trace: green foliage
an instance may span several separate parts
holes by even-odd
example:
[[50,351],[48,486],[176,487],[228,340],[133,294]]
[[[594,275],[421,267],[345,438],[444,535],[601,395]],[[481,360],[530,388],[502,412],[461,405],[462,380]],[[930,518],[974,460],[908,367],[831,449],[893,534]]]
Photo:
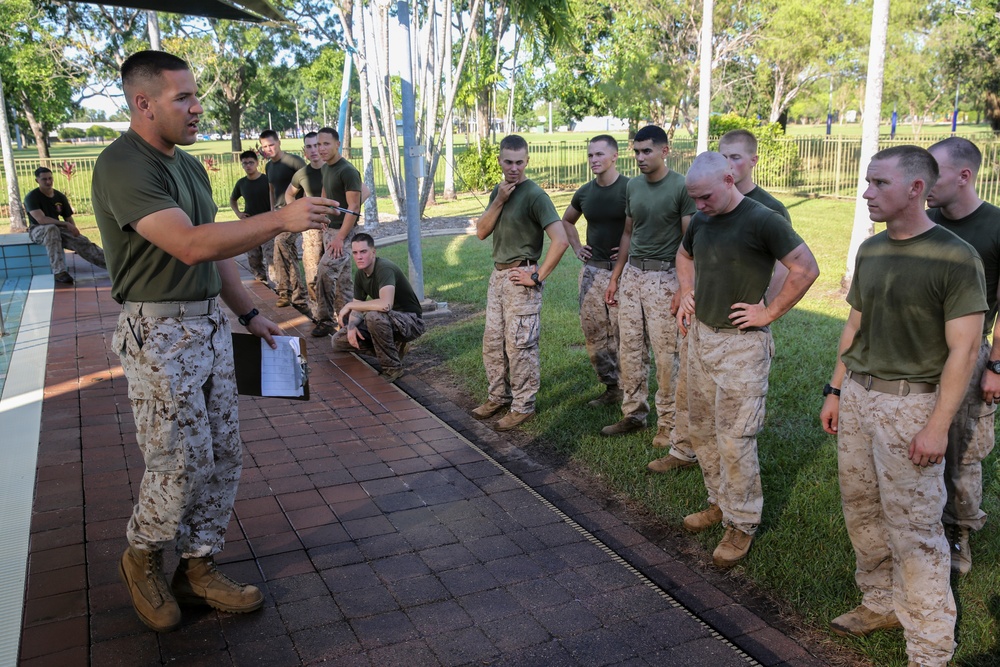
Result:
[[64,127],[59,130],[58,135],[60,139],[64,140],[81,139],[87,136],[87,133],[82,129],[74,127]]
[[735,114],[713,115],[709,121],[709,150],[718,150],[719,138],[727,132],[738,129],[748,130],[757,138],[759,160],[755,170],[755,180],[777,180],[780,175],[788,174],[792,175],[789,185],[793,186],[799,183],[797,176],[801,169],[801,161],[798,151],[798,145],[794,142],[779,141],[785,134],[780,124],[775,122],[764,124],[755,119],[747,118]]
[[480,142],[477,147],[471,147],[458,157],[456,167],[457,174],[461,181],[469,190],[478,191],[486,191],[502,181],[503,175],[498,161],[499,155],[499,145],[484,142]]
[[92,125],[86,132],[86,136],[92,138],[98,138],[104,140],[111,140],[115,139],[119,136],[119,132],[106,126],[96,125]]

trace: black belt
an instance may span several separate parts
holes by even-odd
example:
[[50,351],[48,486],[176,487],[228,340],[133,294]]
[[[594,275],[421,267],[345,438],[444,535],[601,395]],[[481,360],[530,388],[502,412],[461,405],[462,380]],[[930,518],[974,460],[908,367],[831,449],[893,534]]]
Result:
[[589,259],[585,261],[586,265],[607,270],[613,270],[615,262],[608,260],[601,260]]
[[630,256],[628,261],[630,265],[644,271],[669,271],[675,267],[675,262],[651,259],[637,259]]
[[747,327],[742,329],[730,327],[714,327],[706,325],[715,333],[730,334],[742,334],[752,332],[768,332],[769,330],[768,326],[762,327]]
[[217,309],[216,298],[199,301],[161,302],[137,302],[127,301],[123,303],[123,310],[132,316],[143,316],[161,318],[177,318],[206,316],[213,313]]
[[496,270],[505,270],[522,267],[528,266],[533,263],[526,259],[524,260],[520,260],[509,263],[495,263]]
[[929,383],[916,383],[905,380],[887,381],[867,374],[855,373],[848,370],[847,377],[863,387],[867,391],[874,391],[901,396],[906,396],[910,394],[921,394],[932,393],[937,390],[938,385]]

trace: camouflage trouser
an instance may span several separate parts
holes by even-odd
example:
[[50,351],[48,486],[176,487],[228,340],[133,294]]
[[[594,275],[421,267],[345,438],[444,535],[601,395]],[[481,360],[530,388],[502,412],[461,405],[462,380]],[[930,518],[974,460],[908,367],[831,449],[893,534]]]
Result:
[[756,436],[763,427],[770,365],[774,350],[770,331],[736,332],[732,330],[717,331],[697,321],[689,331],[687,391],[689,414],[689,436],[703,473],[709,503],[717,504],[722,511],[724,525],[733,526],[748,534],[754,534],[760,522],[763,504]]
[[535,399],[540,386],[540,361],[539,346],[542,288],[516,285],[509,281],[510,270],[493,270],[488,287],[485,328],[483,339],[483,359],[489,386],[488,393],[490,401],[511,405],[512,410],[522,413],[532,413],[535,409]]
[[645,422],[649,411],[648,402],[649,349],[651,345],[656,363],[657,391],[655,397],[658,425],[672,431],[674,423],[675,409],[674,399],[677,370],[677,330],[675,318],[670,314],[671,300],[678,287],[675,270],[663,271],[642,271],[628,263],[622,273],[618,289],[620,346],[619,353],[620,385],[624,393],[622,409],[623,415]]
[[288,296],[293,304],[303,306],[307,304],[306,294],[299,270],[297,241],[298,243],[299,233],[286,232],[277,235],[274,240],[274,264],[276,288],[278,294]]
[[318,300],[317,293],[317,282],[319,263],[323,254],[324,245],[323,240],[323,230],[308,230],[302,233],[303,244],[302,249],[302,260],[310,308],[314,314],[317,309]]
[[[324,254],[319,263],[316,289],[317,295],[317,307],[314,313],[314,318],[318,323],[327,322],[333,322],[342,308],[354,298],[353,289],[353,281],[351,269],[351,244],[354,234],[353,229],[344,242],[344,252],[340,258],[335,258],[329,253]],[[329,243],[339,231],[334,229],[326,229],[324,233],[324,242]]]
[[675,421],[671,439],[671,445],[668,454],[681,460],[694,463],[697,459],[689,434],[689,417],[687,381],[688,352],[690,343],[690,331],[696,321],[693,315],[690,317],[689,332],[687,336],[678,338],[678,357],[679,361],[675,395]]
[[981,510],[982,496],[982,462],[994,447],[994,417],[997,406],[983,402],[980,381],[990,355],[991,346],[984,339],[965,397],[949,429],[949,443],[945,458],[945,479],[947,498],[943,515],[943,522],[948,525],[962,525],[974,530],[980,530],[986,522],[986,514]]
[[29,236],[32,241],[46,248],[52,270],[55,275],[66,271],[66,267],[64,250],[72,250],[90,263],[102,268],[106,268],[103,250],[92,242],[84,235],[74,236],[67,232],[63,227],[52,224],[34,224],[29,229]]
[[580,318],[588,355],[601,383],[607,385],[617,385],[619,381],[618,360],[619,331],[617,306],[607,306],[604,297],[612,271],[584,264],[579,277],[579,296]]
[[838,440],[838,471],[845,523],[856,555],[856,581],[863,594],[863,605],[882,615],[894,610],[903,626],[910,661],[935,666],[947,664],[955,648],[954,633],[957,611],[950,585],[950,550],[941,521],[945,500],[944,465],[920,467],[908,460],[908,447],[913,437],[926,425],[938,398],[936,393],[914,394],[903,397],[864,389],[855,381],[845,378],[840,401]]
[[209,316],[170,318],[131,315],[123,309],[112,342],[122,361],[137,430],[136,437],[146,465],[138,500],[127,528],[128,543],[140,549],[159,550],[175,540],[177,552],[184,557],[206,557],[222,550],[242,467],[242,444],[239,432],[238,407],[230,327],[224,314],[218,308]]
[[[390,310],[389,312],[368,311],[363,313],[365,320],[356,327],[363,337],[359,342],[361,352],[374,353],[384,372],[402,366],[399,354],[399,344],[414,340],[424,333],[426,327],[421,317],[413,313]],[[349,341],[346,326],[335,334],[332,340],[333,351],[348,352],[355,351]]]
[[269,269],[273,264],[274,246],[273,240],[269,240],[264,244],[251,249],[246,252],[247,260],[251,270],[257,278],[270,278]]

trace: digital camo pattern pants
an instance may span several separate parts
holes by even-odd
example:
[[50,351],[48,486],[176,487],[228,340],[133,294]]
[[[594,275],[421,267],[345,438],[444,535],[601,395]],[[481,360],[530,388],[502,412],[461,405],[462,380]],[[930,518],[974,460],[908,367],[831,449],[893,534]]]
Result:
[[[359,341],[361,352],[375,353],[383,372],[398,368],[402,365],[399,353],[399,345],[416,339],[424,333],[426,327],[421,317],[416,314],[391,310],[387,312],[368,311],[364,313],[364,321],[357,326],[364,340]],[[336,333],[332,340],[333,351],[350,352],[356,350],[350,345],[346,326]]]
[[916,466],[908,458],[909,442],[926,424],[938,398],[936,393],[899,396],[866,390],[848,378],[842,386],[838,436],[838,471],[845,523],[856,555],[856,581],[863,594],[863,605],[882,615],[894,609],[903,627],[909,660],[925,665],[946,666],[954,651],[955,602],[950,585],[950,551],[941,521],[945,500],[944,465]]
[[289,296],[293,305],[303,306],[307,304],[306,292],[299,270],[297,243],[300,235],[299,233],[285,232],[276,236],[274,240],[274,265],[277,294]]
[[510,270],[493,270],[488,287],[485,328],[483,339],[483,360],[488,381],[488,397],[492,402],[511,405],[511,409],[520,413],[534,413],[536,396],[540,386],[540,359],[539,346],[542,288],[516,285],[509,281]]
[[323,230],[308,230],[302,233],[302,259],[306,285],[311,312],[316,313],[318,304],[317,289],[317,283],[319,264],[324,251]]
[[984,339],[965,397],[949,429],[949,443],[945,458],[945,480],[947,495],[942,521],[948,525],[960,525],[975,530],[981,529],[986,522],[986,514],[981,510],[982,496],[982,462],[995,446],[994,421],[996,406],[983,402],[980,384],[992,348]]
[[[344,254],[339,258],[334,258],[332,254],[328,252],[323,255],[319,263],[317,282],[317,308],[314,312],[314,318],[318,323],[333,322],[342,308],[354,298],[351,265],[351,243],[354,235],[353,230],[344,241]],[[334,229],[326,229],[324,233],[325,243],[329,243],[338,232]]]
[[106,269],[105,257],[102,249],[93,243],[85,236],[73,236],[60,226],[52,224],[34,224],[29,229],[29,237],[35,243],[46,248],[52,270],[54,274],[66,272],[65,254],[63,250],[72,250],[90,263]]
[[773,341],[769,331],[736,332],[716,331],[698,321],[689,332],[687,389],[690,439],[702,471],[709,503],[717,504],[722,511],[724,524],[753,535],[761,519],[763,499],[757,450],[757,435],[763,427],[769,369],[774,352]]
[[126,530],[129,543],[139,549],[160,550],[175,540],[177,552],[184,557],[206,557],[222,550],[242,468],[242,446],[239,430],[237,397],[230,327],[224,315],[218,309],[213,315],[188,318],[131,317],[123,310],[111,343],[120,355],[137,429],[136,438],[146,465],[138,500]]
[[620,385],[623,391],[622,415],[645,422],[649,412],[648,399],[649,351],[651,346],[656,363],[657,390],[655,400],[658,424],[672,432],[675,415],[675,384],[677,372],[677,330],[675,318],[670,314],[670,303],[678,287],[675,269],[664,271],[642,271],[627,263],[620,278],[618,298],[620,347],[619,353]]
[[687,378],[688,354],[691,336],[690,332],[696,321],[693,314],[690,319],[688,336],[678,338],[678,357],[679,361],[675,395],[675,419],[673,431],[671,435],[671,444],[668,454],[681,460],[694,463],[697,459],[689,434],[689,423]]
[[273,266],[274,244],[273,240],[269,240],[265,244],[251,249],[246,252],[247,261],[255,277],[267,279],[272,277],[269,269]]
[[607,306],[604,296],[613,271],[584,264],[579,276],[579,301],[581,325],[589,358],[601,384],[612,386],[619,384],[618,357],[619,337],[618,306]]

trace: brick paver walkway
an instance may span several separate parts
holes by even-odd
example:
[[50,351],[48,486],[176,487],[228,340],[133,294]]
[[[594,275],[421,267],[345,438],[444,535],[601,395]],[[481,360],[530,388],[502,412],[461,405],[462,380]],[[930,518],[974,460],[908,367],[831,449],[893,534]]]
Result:
[[[411,376],[400,384],[418,400],[380,379],[368,366],[351,356],[332,356],[327,345],[309,338],[312,401],[242,398],[240,406],[245,455],[242,481],[221,564],[232,577],[260,585],[267,595],[264,610],[245,616],[187,609],[180,630],[159,636],[137,621],[116,569],[125,545],[124,530],[143,471],[124,379],[109,343],[119,308],[110,298],[107,278],[88,279],[84,262],[78,262],[76,287],[57,289],[51,331],[20,663],[25,666],[265,665],[269,667],[318,663],[341,665],[669,665],[822,664],[802,648],[614,517],[560,476],[537,465]],[[273,310],[273,294],[253,283],[260,310],[288,328],[308,324],[292,309]],[[470,441],[478,440],[503,466]]]

